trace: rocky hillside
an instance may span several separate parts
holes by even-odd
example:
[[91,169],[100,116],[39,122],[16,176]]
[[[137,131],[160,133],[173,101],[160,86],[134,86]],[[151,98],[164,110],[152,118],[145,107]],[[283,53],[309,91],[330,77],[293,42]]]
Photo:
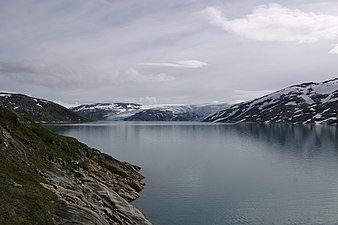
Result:
[[113,158],[81,143],[75,139],[58,135],[0,106],[0,216],[0,224],[95,224],[99,225],[118,224],[150,224],[139,210],[132,206],[129,202],[139,197],[139,192],[144,186],[141,182],[143,177],[138,173],[139,167],[120,162]]
[[202,120],[207,116],[218,111],[228,108],[230,106],[227,104],[201,104],[199,105],[164,105],[152,106],[148,108],[145,106],[140,108],[143,110],[131,116],[123,119],[129,121],[198,121]]
[[76,107],[70,108],[70,110],[83,116],[94,120],[120,120],[129,116],[135,113],[136,113],[136,111],[140,109],[141,105],[133,103],[95,103],[97,104],[81,105]]
[[313,124],[320,124],[337,125],[338,114],[338,78],[318,83],[314,83],[314,82],[291,86],[281,90],[251,101],[235,105],[228,109],[216,113],[205,119],[205,121],[214,122],[236,123],[237,122],[254,122],[277,123],[290,123]]
[[0,105],[14,111],[31,119],[38,122],[86,122],[91,121],[83,117],[62,106],[52,102],[46,100],[35,98],[20,94],[6,93],[0,93]]

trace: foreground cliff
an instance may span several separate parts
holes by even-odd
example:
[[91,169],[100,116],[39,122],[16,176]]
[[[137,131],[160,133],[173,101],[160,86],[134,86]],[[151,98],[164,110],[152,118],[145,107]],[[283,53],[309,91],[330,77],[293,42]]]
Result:
[[0,224],[99,224],[150,224],[139,210],[132,206],[129,202],[139,197],[139,193],[143,188],[141,181],[143,177],[138,173],[139,168],[130,164],[120,162],[111,157],[85,145],[73,138],[65,137],[55,134],[28,120],[6,109],[0,107],[0,156],[1,160],[0,169]]

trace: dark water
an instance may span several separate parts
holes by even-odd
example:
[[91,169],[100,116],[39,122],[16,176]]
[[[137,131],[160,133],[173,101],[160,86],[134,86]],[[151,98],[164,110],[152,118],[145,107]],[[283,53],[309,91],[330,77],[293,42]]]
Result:
[[337,127],[273,125],[255,124],[219,125],[199,123],[181,123],[115,122],[113,123],[102,123],[53,126],[49,128],[61,134],[74,137],[123,161],[128,161],[143,167],[142,172],[146,177],[146,187],[141,193],[142,197],[133,203],[155,224],[187,225],[192,224],[210,225],[217,224],[255,224],[259,225],[288,224],[292,225],[325,224],[338,224],[338,134]]

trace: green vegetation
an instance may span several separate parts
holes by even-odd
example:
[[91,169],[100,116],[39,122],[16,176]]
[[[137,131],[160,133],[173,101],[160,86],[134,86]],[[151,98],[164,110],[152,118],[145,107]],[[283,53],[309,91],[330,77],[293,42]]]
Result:
[[15,152],[15,149],[9,148],[5,148],[1,144],[0,151],[1,162],[0,167],[0,224],[52,224],[51,220],[48,216],[49,212],[55,209],[60,203],[52,192],[48,191],[39,184],[42,180],[39,175],[35,172],[31,166],[27,165],[23,159]]
[[[99,195],[95,195],[95,199],[90,195],[86,196],[88,189],[84,191],[79,184],[76,194],[72,188],[77,188],[77,184],[81,183],[83,177],[96,177],[91,183],[103,185],[106,189],[114,191],[127,201],[134,200],[140,196],[136,193],[144,188],[141,182],[143,178],[138,172],[139,168],[130,164],[121,162],[95,149],[90,148],[73,138],[58,135],[23,117],[0,106],[0,156],[1,160],[0,167],[0,225],[33,224],[53,224],[53,219],[65,219],[70,222],[78,223],[76,212],[74,217],[62,216],[74,213],[68,209],[69,204],[77,204],[81,206],[86,203],[87,210],[91,210],[91,206],[99,210],[95,204]],[[114,208],[113,214],[105,216],[108,221],[124,224],[125,219],[119,216],[119,209],[115,209],[113,203],[107,203],[106,207]],[[56,175],[61,183],[56,182],[49,177]],[[131,205],[119,205],[123,212]],[[71,182],[73,187],[65,187],[68,185],[67,180]],[[77,194],[83,195],[85,200],[78,198]],[[87,221],[98,218],[92,215]],[[86,209],[77,213],[87,213]],[[41,184],[42,182],[45,187],[55,187],[46,189]],[[146,221],[142,214],[140,219]],[[134,218],[135,214],[131,213],[130,216]],[[95,188],[90,192],[95,193]],[[63,191],[64,188],[71,191]],[[139,218],[139,213],[135,216]]]
[[[56,195],[41,186],[40,182],[48,183],[38,173],[53,170],[55,162],[66,168],[71,168],[74,161],[80,159],[80,149],[84,149],[87,147],[80,143],[75,139],[61,136],[53,133],[29,120],[19,116],[6,109],[0,107],[0,156],[1,160],[0,167],[0,224],[52,224],[50,213],[63,203],[58,201]],[[86,162],[83,162],[83,166],[86,166]]]

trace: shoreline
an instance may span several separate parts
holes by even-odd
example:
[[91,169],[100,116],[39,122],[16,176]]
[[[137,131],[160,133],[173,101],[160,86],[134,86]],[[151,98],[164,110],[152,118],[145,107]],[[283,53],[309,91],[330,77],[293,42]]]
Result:
[[120,224],[127,225],[136,224],[147,225],[151,224],[139,210],[129,203],[140,197],[139,192],[143,189],[145,184],[141,182],[144,177],[139,173],[140,167],[116,159],[84,144],[73,138],[59,135],[26,118],[4,108],[0,107],[0,155],[3,161],[0,167],[0,183],[1,187],[0,202],[3,206],[0,210],[0,224],[94,224],[99,225]]

